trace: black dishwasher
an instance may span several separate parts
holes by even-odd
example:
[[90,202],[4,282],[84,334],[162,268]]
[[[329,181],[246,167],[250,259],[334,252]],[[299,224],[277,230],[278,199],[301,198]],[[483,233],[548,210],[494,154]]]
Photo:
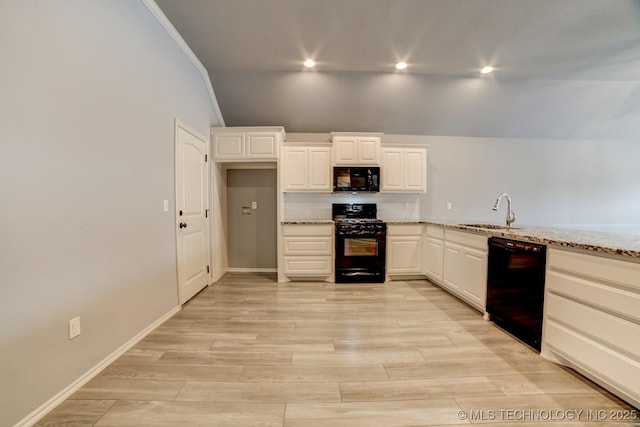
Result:
[[546,246],[544,245],[495,237],[490,237],[488,244],[488,274],[486,310],[494,323],[538,351],[541,349],[542,322],[543,309],[546,255]]

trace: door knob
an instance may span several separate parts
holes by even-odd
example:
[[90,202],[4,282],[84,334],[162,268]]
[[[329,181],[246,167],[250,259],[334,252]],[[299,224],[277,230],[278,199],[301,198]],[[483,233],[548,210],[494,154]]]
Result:
[[187,224],[186,223],[182,223],[182,221],[179,225],[179,227],[180,229],[185,228],[187,228]]

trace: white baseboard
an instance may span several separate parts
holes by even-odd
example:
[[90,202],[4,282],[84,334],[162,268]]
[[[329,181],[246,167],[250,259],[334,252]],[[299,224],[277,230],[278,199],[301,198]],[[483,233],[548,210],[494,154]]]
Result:
[[228,267],[227,272],[232,273],[276,273],[278,269],[274,268],[229,268]]
[[151,332],[179,311],[182,307],[176,306],[167,313],[143,330],[85,373],[16,424],[14,427],[31,427],[47,414],[102,371]]

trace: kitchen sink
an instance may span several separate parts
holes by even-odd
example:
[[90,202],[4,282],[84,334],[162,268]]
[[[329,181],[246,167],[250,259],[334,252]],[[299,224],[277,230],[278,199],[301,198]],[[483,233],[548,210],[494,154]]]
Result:
[[510,227],[499,225],[491,224],[473,223],[469,223],[467,224],[459,224],[462,226],[468,227],[479,228],[495,230],[511,230],[518,229],[518,227]]

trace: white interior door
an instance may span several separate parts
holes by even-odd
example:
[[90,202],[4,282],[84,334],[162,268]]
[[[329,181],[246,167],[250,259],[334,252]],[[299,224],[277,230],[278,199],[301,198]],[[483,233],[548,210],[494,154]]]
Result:
[[208,284],[210,280],[209,264],[210,256],[208,189],[209,175],[207,162],[209,146],[206,140],[180,123],[176,121],[176,222],[178,278],[180,305],[185,303]]

